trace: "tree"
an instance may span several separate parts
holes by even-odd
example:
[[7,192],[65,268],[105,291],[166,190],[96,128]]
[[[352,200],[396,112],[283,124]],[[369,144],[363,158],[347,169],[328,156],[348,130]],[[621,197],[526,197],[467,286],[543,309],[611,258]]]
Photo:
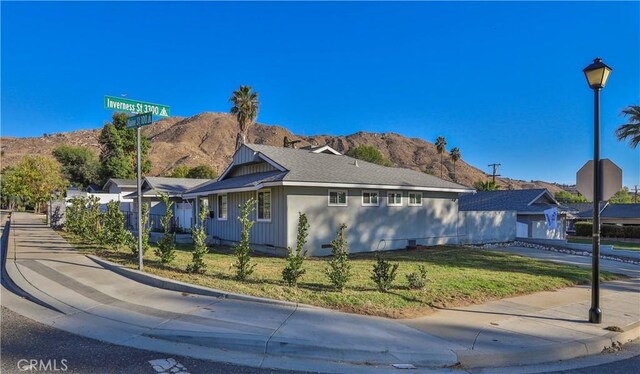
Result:
[[392,284],[396,277],[396,273],[399,266],[398,264],[392,264],[388,261],[384,259],[380,252],[376,252],[376,262],[373,266],[371,279],[376,283],[377,287],[380,292],[387,292],[390,288]]
[[309,224],[305,213],[299,213],[296,249],[288,248],[287,264],[282,273],[283,280],[290,286],[295,286],[300,278],[307,271],[302,267],[306,256],[306,252],[303,248],[307,241]]
[[392,164],[389,160],[385,159],[379,150],[373,146],[367,145],[361,145],[356,147],[349,150],[346,154],[351,157],[376,164],[384,166],[392,166]]
[[[105,183],[109,178],[115,178],[132,179],[136,178],[137,170],[137,154],[136,129],[130,129],[126,128],[126,122],[129,116],[125,113],[114,113],[112,117],[112,123],[106,122],[100,134],[99,141],[101,148],[101,152],[99,158],[101,165],[100,175],[101,179],[101,183]],[[150,148],[150,143],[148,139],[141,135],[141,169],[142,173],[148,173],[151,168],[151,163],[148,158],[148,152]]]
[[33,206],[37,212],[42,204],[50,200],[52,194],[56,191],[64,191],[68,185],[68,181],[62,177],[60,164],[53,159],[47,157],[37,156],[25,156],[14,169],[9,169],[9,173],[3,179],[7,193],[18,196],[20,200]]
[[501,188],[496,183],[492,181],[488,181],[484,182],[480,180],[479,180],[474,183],[474,188],[479,191],[493,191],[498,190]]
[[240,206],[240,215],[238,219],[241,223],[241,239],[239,243],[234,246],[234,252],[236,257],[236,261],[233,266],[236,268],[236,279],[242,281],[252,274],[255,264],[251,264],[250,251],[251,253],[250,242],[250,231],[255,222],[250,219],[250,215],[255,208],[255,199],[251,198],[244,204]]
[[554,196],[557,201],[561,203],[574,203],[587,202],[588,200],[584,197],[581,195],[577,194],[573,194],[567,191],[562,190],[555,193]]
[[239,127],[239,131],[236,140],[236,150],[243,144],[247,143],[247,135],[248,129],[255,121],[258,115],[259,107],[258,93],[252,90],[252,86],[241,85],[238,90],[234,91],[229,101],[233,103],[233,106],[230,110],[231,113],[236,115]]
[[72,185],[80,187],[85,187],[93,183],[99,183],[99,173],[100,165],[97,157],[88,147],[76,146],[60,145],[53,150],[53,155],[62,166],[62,172],[64,176]]
[[24,204],[24,198],[26,195],[26,186],[21,182],[20,175],[16,167],[8,167],[4,169],[0,175],[1,180],[0,183],[0,195],[2,199],[2,204],[12,211],[16,209]]
[[113,246],[117,248],[121,246],[130,245],[135,240],[130,232],[125,229],[125,218],[123,212],[120,210],[119,201],[111,201],[107,203],[106,211],[102,217],[102,242]]
[[188,166],[184,165],[180,165],[173,169],[173,170],[168,176],[168,177],[179,178],[187,178],[187,174],[189,173],[190,169]]
[[629,145],[635,149],[640,141],[640,106],[636,105],[631,105],[624,109],[621,113],[625,117],[629,116],[628,123],[620,126],[616,131],[617,140],[621,141],[625,140],[629,137]]
[[211,167],[207,165],[202,165],[191,168],[186,175],[187,178],[202,179],[213,179],[217,177],[216,171]]
[[616,204],[629,204],[633,203],[633,198],[631,194],[629,193],[629,189],[626,187],[624,187],[609,199],[609,203]]
[[436,140],[435,144],[437,151],[438,154],[440,154],[441,162],[441,179],[443,176],[443,156],[446,151],[446,147],[447,143],[445,138],[441,136],[439,136]]
[[458,147],[455,147],[451,149],[450,156],[453,162],[454,180],[456,180],[457,182],[456,169],[456,164],[461,158],[461,153]]
[[341,224],[336,234],[336,238],[331,242],[332,252],[332,257],[329,261],[326,273],[330,281],[338,291],[342,291],[351,277],[351,265],[348,258],[348,244],[345,237],[346,224]]
[[159,193],[159,198],[165,205],[165,214],[161,219],[161,224],[164,230],[164,236],[158,241],[155,253],[160,259],[163,264],[172,262],[175,258],[175,232],[171,232],[172,226],[173,211],[172,207],[174,203],[170,199],[169,194],[165,193]]
[[192,262],[187,266],[186,271],[190,273],[198,273],[200,274],[205,273],[207,265],[204,261],[204,255],[209,252],[206,243],[206,228],[205,226],[208,213],[207,209],[201,209],[198,222],[192,230],[192,236],[194,243],[194,249],[192,255]]

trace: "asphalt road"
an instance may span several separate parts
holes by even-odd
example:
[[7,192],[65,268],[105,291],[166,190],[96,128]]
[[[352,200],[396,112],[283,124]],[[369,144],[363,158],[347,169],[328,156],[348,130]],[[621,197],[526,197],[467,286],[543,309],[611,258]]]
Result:
[[[156,374],[160,373],[183,374],[192,373],[259,374],[276,373],[289,374],[294,372],[272,370],[238,366],[163,354],[109,344],[71,334],[33,321],[2,307],[1,311],[0,372],[4,374],[23,373],[29,372],[34,373],[125,373]],[[148,361],[159,360],[155,368]],[[165,361],[171,358],[175,361]]]

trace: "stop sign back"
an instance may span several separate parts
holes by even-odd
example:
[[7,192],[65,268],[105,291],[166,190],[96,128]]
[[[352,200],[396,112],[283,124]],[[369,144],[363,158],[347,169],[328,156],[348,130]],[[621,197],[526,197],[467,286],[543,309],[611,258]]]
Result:
[[[620,168],[609,159],[601,159],[600,163],[601,183],[602,201],[607,201],[616,193],[622,189],[622,169]],[[590,160],[578,171],[576,177],[577,181],[576,186],[579,192],[590,201],[593,201],[594,197],[593,191],[594,169],[594,161]]]

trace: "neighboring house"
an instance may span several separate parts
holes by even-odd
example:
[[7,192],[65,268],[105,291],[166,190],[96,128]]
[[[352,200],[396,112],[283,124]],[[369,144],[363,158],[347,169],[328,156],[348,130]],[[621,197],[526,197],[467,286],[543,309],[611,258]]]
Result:
[[[165,193],[169,195],[171,201],[174,203],[172,207],[174,222],[177,227],[186,230],[191,230],[194,215],[192,202],[182,198],[182,194],[189,189],[196,187],[204,183],[211,182],[211,179],[178,178],[162,177],[145,177],[141,187],[145,201],[150,201],[150,222],[153,228],[158,229],[160,225],[160,218],[166,214],[166,206],[159,198],[159,193]],[[132,209],[134,211],[129,215],[128,226],[134,225],[137,206],[135,200],[137,197],[137,191],[126,196],[134,201]]]
[[[601,224],[635,225],[640,225],[640,204],[611,204],[604,202],[600,205]],[[580,221],[591,221],[593,217],[593,203],[569,203],[571,204],[564,204],[569,208],[570,230],[573,229],[575,222]]]
[[[483,191],[472,194],[465,194],[460,197],[459,206],[460,211],[512,211],[516,213],[516,237],[542,239],[564,239],[567,219],[567,208],[559,204],[547,189],[529,189],[525,190]],[[552,208],[558,208],[557,228],[551,229],[548,225],[543,211]]]
[[137,183],[135,179],[124,179],[110,178],[105,184],[102,189],[105,194],[114,195],[116,196],[111,200],[116,200],[120,202],[120,208],[124,213],[133,211],[133,199],[124,196],[136,191],[137,187]]
[[345,156],[327,146],[303,149],[283,148],[263,145],[245,144],[236,151],[232,162],[218,179],[187,191],[182,196],[187,199],[195,199],[198,209],[209,209],[211,218],[207,224],[208,236],[221,242],[232,243],[240,240],[239,206],[251,198],[256,199],[256,208],[251,217],[256,221],[251,231],[251,241],[254,249],[276,254],[286,254],[286,247],[295,247],[299,213],[306,213],[310,227],[307,248],[309,255],[327,255],[331,253],[330,245],[341,223],[347,224],[346,233],[351,252],[358,252],[404,248],[410,245],[430,245],[457,242],[458,194],[473,192],[473,189],[420,172],[407,169],[381,166]]

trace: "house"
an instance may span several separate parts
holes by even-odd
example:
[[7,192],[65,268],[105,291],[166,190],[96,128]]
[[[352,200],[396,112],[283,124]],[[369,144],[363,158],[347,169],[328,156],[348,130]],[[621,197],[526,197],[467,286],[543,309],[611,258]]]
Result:
[[[482,191],[472,194],[461,195],[459,202],[459,211],[513,211],[516,215],[516,237],[522,238],[545,239],[564,239],[565,235],[567,216],[567,208],[558,203],[550,192],[545,189],[529,189],[525,190]],[[557,208],[557,225],[555,229],[549,227],[544,211],[552,208]]]
[[195,200],[198,209],[209,209],[211,218],[207,220],[208,237],[224,243],[234,243],[240,240],[239,205],[252,198],[256,200],[256,208],[252,215],[255,222],[251,232],[252,248],[279,255],[286,254],[286,248],[295,246],[299,213],[306,213],[310,226],[307,245],[308,255],[330,255],[330,244],[342,222],[348,226],[346,232],[351,252],[358,252],[404,248],[410,245],[431,245],[457,242],[458,194],[473,192],[473,189],[420,172],[407,169],[381,166],[348,157],[327,146],[300,149],[251,144],[244,144],[237,150],[231,163],[217,180],[186,191],[182,198]]
[[124,196],[136,191],[137,187],[137,181],[134,179],[126,179],[110,178],[105,184],[102,189],[103,193],[102,199],[108,199],[108,201],[115,200],[120,202],[120,208],[124,213],[133,211],[133,199]]
[[[600,213],[600,218],[601,224],[634,225],[640,225],[640,204],[611,204],[607,202],[600,203],[601,208]],[[590,221],[593,217],[593,203],[569,203],[565,204],[569,209],[570,230],[572,230],[576,221]]]
[[[193,222],[194,214],[192,201],[184,200],[181,195],[186,191],[207,182],[213,181],[209,179],[179,178],[160,177],[144,177],[141,188],[144,199],[150,202],[150,223],[153,229],[160,229],[160,218],[166,214],[166,205],[160,200],[159,195],[162,193],[168,194],[170,200],[174,203],[172,208],[174,220],[174,224],[179,228],[187,231],[191,229]],[[137,191],[126,195],[126,197],[133,200],[132,212],[127,220],[127,225],[132,226],[136,221],[137,207],[136,203],[137,195]]]

